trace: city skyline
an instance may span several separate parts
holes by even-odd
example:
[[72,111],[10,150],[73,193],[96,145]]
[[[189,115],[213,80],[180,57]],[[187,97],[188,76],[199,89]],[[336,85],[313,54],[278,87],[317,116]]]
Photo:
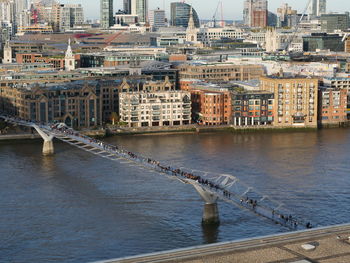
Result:
[[[241,20],[243,16],[243,0],[238,0],[233,3],[232,4],[232,0],[222,0],[224,7],[224,19],[229,20]],[[201,19],[210,19],[212,18],[217,5],[218,1],[213,1],[209,3],[204,6],[200,4],[200,0],[193,0],[191,1],[186,1],[186,3],[193,4],[198,12]],[[93,19],[99,19],[99,12],[96,12],[96,9],[99,8],[99,1],[95,1],[92,4],[91,1],[85,0],[62,0],[62,3],[79,3],[83,5],[85,9],[86,18]],[[300,12],[304,10],[307,1],[303,0],[284,1],[278,0],[269,0],[269,11],[276,12],[277,8],[281,6],[283,3],[287,3]],[[335,0],[331,1],[327,1],[327,12],[341,12],[350,11],[350,2],[346,3],[340,0]],[[170,3],[177,1],[169,0],[149,0],[149,9],[154,9],[158,7],[165,8],[168,19],[170,16]],[[114,0],[114,11],[116,11],[123,8],[123,0]]]

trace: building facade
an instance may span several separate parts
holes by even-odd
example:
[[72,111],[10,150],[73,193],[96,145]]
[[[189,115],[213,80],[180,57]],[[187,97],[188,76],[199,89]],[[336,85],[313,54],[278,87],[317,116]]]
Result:
[[191,8],[193,11],[193,18],[196,29],[200,27],[200,21],[197,13],[195,9],[190,5],[186,3],[180,2],[173,2],[175,3],[171,3],[171,26],[179,27],[183,27],[187,28],[190,18]]
[[100,12],[101,12],[100,16],[100,20],[101,26],[103,29],[107,29],[112,26],[114,25],[113,6],[113,0],[100,0]]
[[286,3],[281,6],[281,7],[277,9],[277,27],[293,27],[297,26],[298,20],[299,18],[297,10],[293,10],[292,7]]
[[318,118],[320,127],[327,126],[338,126],[346,122],[348,118],[347,117],[347,113],[348,93],[347,89],[331,88],[321,87],[319,91],[319,95]]
[[162,10],[158,8],[159,9],[151,10],[150,9],[149,16],[149,22],[151,27],[155,30],[159,29],[157,28],[165,27],[166,25],[166,23],[165,10]]
[[142,23],[146,23],[148,20],[148,0],[124,0],[123,3],[124,12],[127,14],[134,15],[136,15],[138,18],[138,22]]
[[170,82],[161,84],[163,85],[159,87],[145,87],[141,90],[121,92],[120,97],[120,109],[119,109],[121,121],[126,123],[130,127],[144,127],[167,126],[187,125],[191,123],[191,104],[190,93],[185,91],[179,91],[174,89]]
[[338,52],[343,52],[345,48],[345,44],[342,40],[342,36],[341,36],[337,34],[317,33],[312,33],[311,36],[304,36],[303,39],[303,51],[310,52],[314,52],[320,50],[328,50]]
[[236,126],[244,126],[267,125],[272,125],[274,121],[274,93],[265,91],[249,91],[244,92],[232,92],[232,124]]
[[60,21],[59,25],[60,31],[64,31],[68,30],[72,28],[76,25],[82,25],[84,22],[84,14],[83,7],[79,4],[76,5],[72,4],[66,5],[68,4],[62,4],[60,7]]
[[245,65],[226,63],[215,63],[211,64],[202,64],[198,65],[192,64],[185,64],[178,66],[180,73],[180,79],[195,79],[204,80],[211,81],[209,80],[226,81],[246,81],[250,80],[257,79],[264,75],[264,70],[263,66],[259,65]]
[[231,118],[231,98],[229,90],[211,89],[198,89],[194,88],[190,90],[191,94],[192,108],[192,118],[194,122],[204,125],[209,126],[222,125],[226,125],[230,124]]
[[261,80],[260,90],[272,92],[274,95],[274,103],[273,107],[274,111],[274,126],[287,127],[310,127],[315,128],[317,127],[318,107],[318,84],[319,80],[314,78],[298,77],[291,77],[293,78],[274,76],[270,76],[266,77],[262,77]]
[[264,27],[268,26],[268,1],[266,0],[245,0],[244,5],[243,16],[244,24],[250,27]]
[[327,0],[312,0],[309,6],[308,10],[308,14],[313,17],[318,17],[322,15],[322,14],[326,14],[327,4]]
[[321,30],[324,32],[334,33],[334,31],[338,30],[342,31],[346,31],[348,30],[350,25],[350,21],[349,14],[347,13],[345,14],[322,14],[320,18],[321,22]]

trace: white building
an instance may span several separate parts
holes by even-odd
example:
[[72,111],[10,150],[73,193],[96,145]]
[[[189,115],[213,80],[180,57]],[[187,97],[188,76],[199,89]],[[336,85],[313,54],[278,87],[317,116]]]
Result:
[[7,38],[16,33],[16,21],[15,17],[16,11],[16,6],[14,1],[12,0],[8,0],[4,1],[0,1],[0,26],[2,30],[6,29],[8,33],[7,32],[8,35],[3,37],[7,37]]
[[79,4],[64,4],[66,5],[61,5],[60,10],[60,31],[70,30],[72,28],[76,25],[80,25],[84,23],[84,14],[83,7]]
[[119,104],[119,109],[121,121],[126,122],[129,127],[141,127],[164,126],[186,125],[191,123],[191,97],[190,92],[170,90],[168,91],[141,91],[120,93]]
[[210,43],[214,40],[219,40],[224,38],[235,39],[242,39],[243,37],[243,32],[241,29],[233,27],[222,27],[217,28],[213,27],[214,28],[209,28],[205,27],[200,29],[199,37],[201,42],[205,45],[210,45]]

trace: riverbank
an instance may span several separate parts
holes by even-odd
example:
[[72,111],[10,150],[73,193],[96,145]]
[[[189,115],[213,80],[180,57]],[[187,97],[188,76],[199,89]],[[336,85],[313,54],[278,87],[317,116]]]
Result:
[[231,125],[217,126],[208,126],[190,125],[185,126],[167,127],[152,127],[134,128],[130,128],[108,129],[106,132],[106,136],[136,135],[164,135],[173,134],[196,133],[212,133],[225,132],[236,133],[269,132],[279,132],[312,131],[317,131],[317,128],[303,127],[285,127],[263,126],[245,126],[239,127]]
[[[82,131],[81,133],[88,136],[96,138],[101,138],[114,136],[139,135],[160,135],[183,134],[206,133],[238,133],[271,132],[294,132],[317,131],[317,128],[293,127],[284,127],[262,126],[251,126],[237,127],[228,125],[222,126],[209,126],[187,125],[188,126],[164,127],[155,127],[133,128],[117,128],[112,130],[110,129],[88,130]],[[28,140],[41,139],[40,135],[35,132],[34,134],[30,133],[21,133],[0,135],[0,141],[23,140]]]
[[19,140],[34,140],[41,139],[40,135],[36,133],[34,134],[22,133],[20,134],[8,134],[0,135],[0,141],[4,141]]

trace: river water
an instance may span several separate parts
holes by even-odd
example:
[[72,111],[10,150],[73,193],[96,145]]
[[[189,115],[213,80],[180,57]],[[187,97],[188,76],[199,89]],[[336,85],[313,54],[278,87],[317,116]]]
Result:
[[[41,154],[41,141],[22,142],[1,142],[0,147],[0,262],[87,262],[191,246],[285,232],[286,229],[265,219],[226,203],[219,202],[221,225],[217,228],[202,228],[201,221],[203,203],[194,188],[155,173],[121,163],[106,160],[59,142],[55,143],[56,155],[44,158]],[[330,129],[314,132],[271,132],[238,134],[226,133],[162,135],[152,136],[128,136],[108,138],[109,142],[175,166],[235,175],[245,183],[281,202],[295,214],[320,226],[347,223],[350,217],[350,129]]]

